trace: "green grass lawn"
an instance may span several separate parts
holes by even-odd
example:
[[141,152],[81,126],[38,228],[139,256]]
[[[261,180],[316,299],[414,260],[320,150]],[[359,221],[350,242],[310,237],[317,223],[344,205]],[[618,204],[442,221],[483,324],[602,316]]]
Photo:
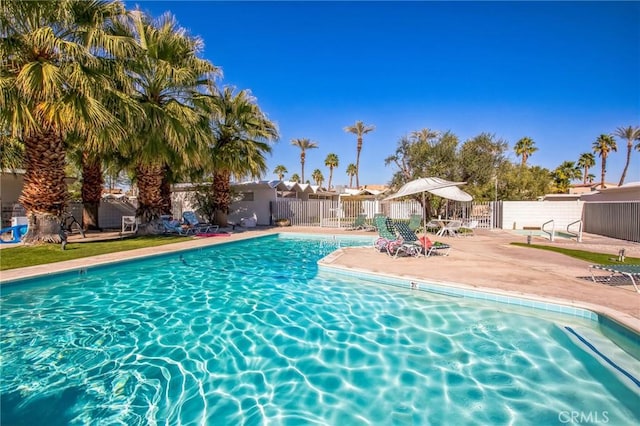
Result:
[[[543,245],[520,243],[514,242],[510,244],[517,246],[551,251],[559,253],[595,264],[614,264],[619,263],[616,255],[604,253],[598,253],[580,250],[570,249],[560,247]],[[624,264],[640,264],[640,258],[630,257],[626,257]]]
[[169,244],[186,241],[185,236],[156,235],[154,236],[140,236],[118,240],[92,242],[70,243],[66,245],[66,249],[62,250],[60,244],[51,244],[32,246],[24,246],[8,248],[0,250],[0,271],[4,270],[57,262],[117,252]]

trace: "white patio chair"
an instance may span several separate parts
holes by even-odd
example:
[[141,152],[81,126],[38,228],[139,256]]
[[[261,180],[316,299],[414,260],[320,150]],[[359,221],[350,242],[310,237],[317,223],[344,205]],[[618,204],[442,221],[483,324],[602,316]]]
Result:
[[462,221],[460,220],[451,220],[446,224],[442,230],[442,235],[446,234],[453,237],[457,237],[459,235],[458,231],[459,231],[462,225]]
[[478,226],[480,221],[476,220],[469,220],[471,221],[464,222],[460,228],[460,231],[464,231],[465,232],[460,232],[458,233],[464,236],[474,236],[475,234],[475,230]]

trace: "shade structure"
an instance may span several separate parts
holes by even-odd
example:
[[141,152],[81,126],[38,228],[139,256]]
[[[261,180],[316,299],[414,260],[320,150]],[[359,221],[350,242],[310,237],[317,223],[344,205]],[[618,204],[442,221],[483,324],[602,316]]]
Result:
[[[457,187],[467,182],[454,182],[435,177],[427,177],[414,180],[403,185],[398,192],[384,199],[390,200],[411,195],[422,194],[423,207],[425,203],[425,193],[428,192],[438,196],[456,201],[460,201],[467,202],[472,200],[472,196]],[[423,221],[425,233],[426,233],[426,217],[423,210]]]
[[457,187],[464,184],[467,182],[454,182],[435,177],[427,177],[414,180],[403,185],[399,191],[384,199],[387,200],[391,200],[397,198],[428,192],[438,196],[456,201],[467,202],[472,200],[472,196]]

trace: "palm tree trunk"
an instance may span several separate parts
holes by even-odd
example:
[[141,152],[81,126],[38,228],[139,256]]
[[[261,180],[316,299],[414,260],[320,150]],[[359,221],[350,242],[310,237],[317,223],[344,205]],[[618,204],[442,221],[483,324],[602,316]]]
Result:
[[165,166],[163,176],[161,187],[160,186],[162,201],[161,207],[162,214],[167,215],[173,214],[172,213],[171,188],[171,185],[167,177],[169,175],[168,171],[168,167]]
[[66,206],[68,195],[65,179],[66,151],[62,135],[53,129],[47,129],[39,133],[24,137],[26,170],[23,189],[18,201],[23,205],[27,212],[28,222],[28,230],[22,241],[29,244],[43,242],[59,243],[67,239],[61,228],[61,219]]
[[362,137],[358,137],[357,142],[357,148],[356,169],[356,189],[360,189],[359,178],[359,161],[363,140],[362,142]]
[[602,189],[606,188],[605,184],[606,164],[606,157],[604,154],[602,157],[601,180],[601,189]]
[[330,174],[329,178],[328,187],[327,189],[330,191],[331,190],[332,176],[333,172],[333,168],[330,168]]
[[304,173],[305,155],[304,150],[301,154],[300,159],[301,157],[301,183],[305,184]]
[[630,140],[627,146],[627,153],[625,166],[622,173],[618,186],[622,186],[626,177],[626,175],[630,161],[633,146],[633,142],[634,141]]
[[84,230],[101,230],[99,223],[99,209],[102,193],[102,187],[104,183],[101,166],[99,158],[91,157],[88,152],[84,152],[82,156],[82,185],[81,192],[83,204],[82,223]]
[[138,201],[138,207],[135,215],[140,219],[140,225],[137,231],[141,234],[149,234],[156,233],[160,222],[160,216],[164,213],[163,204],[162,189],[164,173],[164,167],[160,165],[139,164],[136,168],[137,184],[139,190]]
[[229,207],[231,203],[230,172],[226,170],[222,170],[214,172],[212,187],[214,203],[214,209],[215,223],[221,227],[227,226],[228,220]]

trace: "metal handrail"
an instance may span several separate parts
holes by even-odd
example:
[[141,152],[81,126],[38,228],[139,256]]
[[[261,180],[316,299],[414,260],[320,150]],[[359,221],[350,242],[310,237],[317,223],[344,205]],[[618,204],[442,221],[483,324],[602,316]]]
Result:
[[[567,225],[567,233],[576,237],[577,242],[582,242],[582,230],[583,224],[582,220],[577,220]],[[575,223],[579,223],[579,228],[577,233],[574,232],[569,229],[572,225],[577,224]]]
[[[549,234],[550,241],[552,241],[553,243],[555,236],[555,222],[553,219],[544,223],[541,228],[542,232]],[[552,225],[551,232],[545,230],[545,225],[549,224],[550,222]]]

